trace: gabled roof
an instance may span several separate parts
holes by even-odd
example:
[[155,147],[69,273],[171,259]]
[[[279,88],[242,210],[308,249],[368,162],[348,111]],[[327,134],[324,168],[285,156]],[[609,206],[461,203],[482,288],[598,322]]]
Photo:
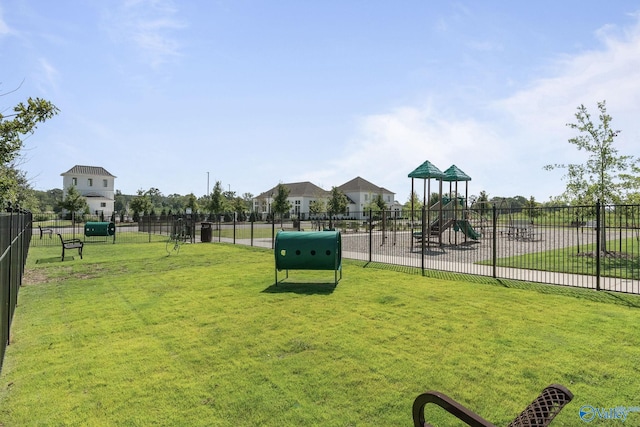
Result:
[[382,193],[396,194],[382,187],[379,187],[368,181],[360,177],[357,177],[338,187],[343,193],[366,192],[377,194],[384,194]]
[[[308,182],[288,183],[281,184],[289,190],[289,197],[328,197],[330,193],[312,183],[307,181]],[[277,186],[276,186],[266,191],[257,196],[256,198],[268,198],[277,193]]]
[[61,176],[70,175],[92,175],[109,176],[115,178],[115,176],[110,173],[102,167],[76,165],[66,172],[61,174]]

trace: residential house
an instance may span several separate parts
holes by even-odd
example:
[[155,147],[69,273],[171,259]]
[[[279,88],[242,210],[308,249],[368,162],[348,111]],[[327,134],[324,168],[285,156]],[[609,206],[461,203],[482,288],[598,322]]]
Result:
[[[289,190],[288,200],[291,204],[290,215],[300,219],[306,219],[310,210],[311,202],[321,200],[327,200],[331,193],[309,182],[300,182],[295,183],[281,184]],[[255,213],[265,219],[271,211],[271,206],[278,190],[276,186],[262,193],[253,199]]]
[[65,198],[69,187],[74,186],[82,196],[86,198],[89,208],[89,212],[94,215],[99,215],[108,218],[114,213],[115,190],[115,176],[102,167],[76,165],[68,171],[60,175],[63,177],[63,191]]
[[[348,200],[347,211],[345,215],[339,215],[347,218],[366,219],[368,214],[367,210],[372,201],[379,195],[383,197],[388,209],[400,211],[402,207],[394,199],[396,194],[382,187],[379,187],[359,176],[336,188],[345,194]],[[310,202],[322,199],[326,204],[332,193],[308,182],[281,184],[290,190],[288,199],[291,204],[291,215],[304,220],[310,210]],[[271,205],[277,193],[277,186],[254,197],[254,212],[264,218],[271,212]]]
[[378,195],[381,195],[388,209],[400,211],[401,207],[395,202],[395,193],[382,187],[380,187],[360,177],[357,177],[337,187],[347,196],[349,203],[348,208],[347,217],[353,217],[357,219],[364,219],[368,215],[367,211],[369,207]]

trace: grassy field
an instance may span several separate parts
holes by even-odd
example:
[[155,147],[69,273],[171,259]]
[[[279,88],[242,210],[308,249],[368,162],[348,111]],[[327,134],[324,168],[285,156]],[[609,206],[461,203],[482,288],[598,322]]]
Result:
[[[596,251],[595,244],[581,245],[580,253],[576,247],[570,247],[497,259],[496,265],[500,267],[510,267],[567,273],[588,274],[595,274],[596,268],[596,259],[593,255]],[[615,277],[640,280],[640,259],[638,255],[638,241],[634,238],[619,240],[611,240],[608,244],[608,250],[619,256],[601,256],[601,275],[607,277]],[[491,265],[492,261],[488,260],[481,263],[487,265]],[[586,252],[591,256],[584,256]]]
[[[273,254],[267,250],[221,244],[186,244],[177,256],[166,256],[164,243],[138,244],[103,244],[85,245],[85,258],[59,262],[59,247],[32,248],[0,380],[0,425],[165,426],[410,426],[412,399],[429,388],[445,392],[498,425],[506,425],[548,384],[558,382],[573,390],[575,398],[554,421],[553,426],[581,426],[578,411],[583,404],[598,407],[637,406],[640,371],[640,298],[592,291],[452,276],[448,279],[409,274],[387,267],[344,261],[344,279],[334,288],[332,271],[291,271],[288,281],[274,286]],[[452,425],[450,419],[437,410],[428,411],[435,425]],[[640,425],[640,413],[630,413],[627,425]],[[595,421],[590,425],[611,425],[612,420]]]

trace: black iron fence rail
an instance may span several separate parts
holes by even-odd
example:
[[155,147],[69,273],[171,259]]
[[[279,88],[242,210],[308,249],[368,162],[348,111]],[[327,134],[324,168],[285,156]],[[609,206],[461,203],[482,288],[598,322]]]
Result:
[[[640,205],[599,205],[516,209],[487,205],[469,209],[462,204],[450,204],[413,212],[383,211],[354,212],[349,215],[305,214],[299,217],[279,218],[251,222],[234,220],[234,215],[216,215],[214,222],[201,215],[163,216],[143,216],[138,223],[116,223],[116,241],[148,242],[166,238],[177,230],[178,221],[184,239],[193,242],[220,242],[272,248],[276,232],[280,229],[306,231],[332,229],[341,231],[344,257],[411,268],[421,271],[434,270],[492,277],[640,294]],[[39,226],[53,230],[53,237],[59,232],[64,236],[83,236],[83,225],[53,218],[34,223],[32,245],[59,245],[48,233],[41,234]],[[84,237],[85,241],[104,241],[97,238]],[[224,217],[232,219],[225,222],[218,220]]]
[[4,212],[0,212],[0,341],[0,369],[1,369],[6,349],[10,341],[10,329],[17,302],[18,292],[22,282],[26,260],[31,238],[31,212],[9,208]]

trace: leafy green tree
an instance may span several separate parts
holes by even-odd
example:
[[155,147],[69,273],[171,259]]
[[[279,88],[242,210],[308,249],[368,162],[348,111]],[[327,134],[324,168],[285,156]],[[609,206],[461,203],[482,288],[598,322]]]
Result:
[[276,188],[276,193],[272,205],[272,214],[280,214],[281,226],[283,223],[284,215],[291,210],[291,204],[288,199],[290,191],[286,186],[281,183],[280,182]]
[[485,218],[488,214],[490,210],[489,201],[489,197],[486,191],[482,190],[472,205],[472,209],[479,213],[482,218]]
[[207,208],[209,212],[214,214],[217,216],[225,211],[226,200],[223,194],[222,185],[220,181],[217,181],[214,186]]
[[114,199],[114,210],[118,212],[124,212],[127,206],[126,197],[122,194],[120,190],[116,190],[115,192]]
[[527,214],[531,220],[532,220],[540,215],[540,210],[537,209],[540,203],[536,202],[536,201],[534,196],[530,196],[530,199],[525,202],[525,207]]
[[[554,164],[545,166],[546,170],[561,169],[566,169],[567,173],[565,177],[567,184],[565,194],[582,204],[587,203],[591,204],[598,200],[604,204],[620,202],[622,192],[625,187],[625,173],[637,163],[633,156],[625,155],[619,155],[614,143],[620,131],[611,128],[612,117],[606,111],[606,100],[597,104],[600,113],[598,117],[599,123],[595,124],[585,106],[580,104],[575,114],[576,122],[567,124],[571,129],[578,131],[578,135],[569,139],[569,143],[576,146],[579,151],[584,151],[589,155],[585,164]],[[606,253],[606,228],[601,226],[602,240],[602,248]]]
[[40,211],[40,204],[38,199],[28,180],[25,172],[18,169],[12,165],[6,166],[0,164],[0,198],[10,202],[24,209],[34,211]]
[[197,198],[193,193],[189,193],[186,197],[187,201],[186,203],[186,207],[192,209],[190,210],[194,213],[198,212],[199,207]]
[[68,212],[72,214],[72,219],[78,212],[84,212],[88,210],[88,205],[86,200],[78,191],[74,185],[68,187],[66,194],[64,198],[60,203],[60,207]]
[[[28,185],[24,187],[28,182],[25,175],[17,170],[16,160],[23,145],[23,139],[25,135],[33,134],[38,124],[51,118],[60,111],[50,102],[39,98],[28,98],[27,103],[20,103],[13,109],[13,113],[4,115],[0,109],[0,201],[7,201],[18,204],[23,203],[28,199],[34,203],[33,195],[28,194],[30,189]],[[23,191],[19,190],[22,184]]]
[[421,212],[423,204],[418,194],[414,191],[409,196],[403,207],[404,214],[408,216],[412,214],[411,210],[413,205],[413,214],[415,218],[417,212]]
[[150,213],[153,208],[153,205],[149,196],[148,192],[141,189],[137,190],[137,195],[133,198],[130,204],[130,209],[133,211],[134,221],[138,218],[140,214],[146,213]]
[[316,216],[316,217],[326,212],[326,200],[323,198],[318,198],[309,202],[309,212],[311,216]]
[[577,147],[578,151],[584,151],[589,155],[585,164],[551,164],[545,166],[545,170],[566,169],[565,179],[567,183],[565,194],[571,199],[577,199],[578,203],[594,203],[598,199],[604,204],[619,202],[622,191],[625,186],[625,174],[637,162],[631,155],[619,155],[614,143],[620,131],[611,129],[612,118],[606,111],[606,101],[598,102],[599,122],[596,126],[584,105],[579,106],[575,115],[576,123],[566,124],[572,129],[578,131],[578,135],[569,139],[569,143]]
[[327,203],[327,209],[331,215],[341,214],[345,214],[347,209],[348,204],[348,200],[345,194],[335,186],[331,188],[329,199]]

